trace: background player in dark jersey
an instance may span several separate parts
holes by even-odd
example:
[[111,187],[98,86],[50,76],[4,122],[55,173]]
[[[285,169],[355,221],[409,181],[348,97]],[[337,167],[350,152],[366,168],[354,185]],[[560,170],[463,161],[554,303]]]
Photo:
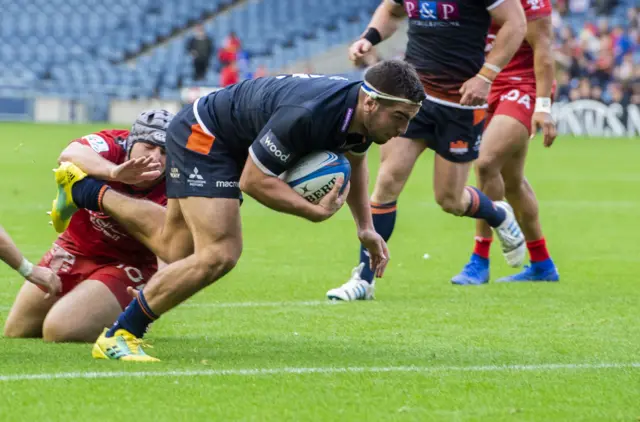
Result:
[[[164,225],[161,217],[148,232],[150,219],[159,208],[107,190],[101,197],[102,185],[89,177],[62,187],[79,207],[93,209],[103,207],[162,258],[172,263],[158,272],[130,304],[112,328],[101,335],[94,346],[93,357],[128,360],[154,361],[139,348],[140,340],[149,324],[159,316],[226,274],[235,266],[241,254],[242,244],[239,209],[242,190],[270,208],[317,222],[325,220],[337,212],[346,199],[355,220],[359,240],[369,250],[372,266],[381,276],[388,258],[386,244],[373,228],[368,197],[368,172],[365,153],[372,142],[382,144],[406,131],[410,120],[416,115],[425,96],[419,77],[411,65],[400,61],[388,61],[377,64],[367,71],[364,81],[351,82],[341,77],[317,77],[313,75],[294,75],[259,79],[243,82],[200,98],[192,105],[185,107],[171,123],[167,138],[167,191],[169,199]],[[343,181],[338,181],[333,190],[316,205],[308,202],[278,177],[300,158],[319,150],[331,150],[345,153],[351,164],[351,189],[339,194]],[[72,176],[76,181],[84,176],[76,171]]]
[[[526,19],[518,0],[460,0],[456,2],[411,0],[384,0],[374,14],[367,30],[349,49],[349,57],[354,60],[365,54],[376,44],[392,35],[401,20],[409,16],[409,24],[406,60],[417,68],[427,96],[420,111],[403,136],[394,139],[381,148],[381,165],[371,199],[374,225],[383,238],[389,239],[395,224],[397,200],[418,157],[428,147],[436,152],[434,164],[434,189],[436,202],[448,213],[484,220],[495,229],[508,259],[514,267],[522,262],[524,239],[511,210],[506,202],[493,202],[478,189],[466,185],[472,161],[477,157],[485,113],[484,108],[491,84],[503,66],[507,64],[523,40],[526,30]],[[360,264],[352,273],[351,279],[339,288],[330,290],[327,294],[330,299],[348,300],[372,298],[374,273],[368,266],[367,251],[361,247]],[[502,25],[496,39],[496,47],[484,61],[485,40],[491,19]]]
[[[543,130],[545,147],[551,146],[556,135],[556,129],[551,114],[551,100],[555,70],[552,46],[553,34],[551,19],[552,10],[550,0],[521,0],[528,22],[526,39],[512,60],[502,71],[493,83],[489,99],[488,121],[476,166],[479,187],[490,197],[496,199],[506,197],[512,206],[525,237],[532,264],[518,274],[497,281],[559,281],[559,274],[549,254],[540,224],[537,201],[534,192],[524,176],[524,167],[530,137],[539,128]],[[491,242],[491,230],[481,221],[477,222],[475,248],[470,260],[461,273],[452,278],[454,284],[482,284],[489,281],[489,253]],[[487,44],[487,51],[492,50],[497,27],[492,25]]]
[[[111,323],[130,301],[127,287],[141,288],[157,270],[157,258],[147,248],[126,233],[125,229],[104,213],[81,210],[73,215],[67,227],[56,227],[62,233],[39,264],[50,269],[63,281],[60,295],[53,296],[29,283],[25,283],[18,294],[5,323],[5,335],[9,337],[41,337],[48,341],[94,341],[105,326]],[[71,142],[60,154],[59,161],[73,162],[89,174],[106,181],[114,189],[135,197],[143,198],[161,205],[166,205],[166,190],[164,179],[165,154],[164,149],[165,131],[173,115],[163,110],[151,110],[140,115],[130,130],[105,130],[84,136]]]

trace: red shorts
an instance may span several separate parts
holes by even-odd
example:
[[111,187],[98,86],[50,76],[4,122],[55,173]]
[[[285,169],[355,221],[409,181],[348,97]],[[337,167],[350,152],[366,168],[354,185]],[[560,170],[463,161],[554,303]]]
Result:
[[487,118],[485,122],[485,128],[495,115],[504,115],[512,117],[519,121],[526,127],[530,135],[531,133],[531,120],[534,112],[536,97],[536,85],[524,84],[522,85],[514,85],[494,86],[491,91],[488,100]]
[[61,296],[65,295],[82,282],[89,279],[99,281],[106,285],[117,299],[123,310],[132,299],[127,293],[127,287],[140,288],[146,283],[157,270],[156,265],[145,265],[137,267],[127,264],[119,263],[107,258],[94,258],[70,253],[61,246],[55,243],[52,248],[42,258],[38,265],[49,268],[54,271],[60,277],[62,284]]

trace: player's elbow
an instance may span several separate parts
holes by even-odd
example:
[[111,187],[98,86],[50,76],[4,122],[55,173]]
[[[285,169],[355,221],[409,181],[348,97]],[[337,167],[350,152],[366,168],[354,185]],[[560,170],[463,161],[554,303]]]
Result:
[[253,182],[250,177],[244,174],[243,174],[240,179],[239,183],[239,187],[241,191],[251,196],[253,196],[256,184],[254,180]]

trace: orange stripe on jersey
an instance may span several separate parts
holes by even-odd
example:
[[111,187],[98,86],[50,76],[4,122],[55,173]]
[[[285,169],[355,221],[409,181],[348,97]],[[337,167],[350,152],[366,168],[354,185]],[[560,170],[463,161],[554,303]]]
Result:
[[475,109],[474,112],[474,120],[473,124],[474,126],[479,124],[480,123],[486,118],[486,114],[487,114],[485,109]]
[[192,132],[187,141],[186,148],[195,152],[207,155],[210,151],[213,144],[215,140],[215,136],[210,135],[205,132],[200,125],[196,123],[197,124],[192,125],[191,128]]

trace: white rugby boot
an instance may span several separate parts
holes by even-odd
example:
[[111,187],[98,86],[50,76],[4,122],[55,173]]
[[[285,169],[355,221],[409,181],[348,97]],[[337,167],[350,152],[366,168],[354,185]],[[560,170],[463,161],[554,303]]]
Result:
[[514,267],[519,267],[523,265],[526,255],[526,246],[524,236],[515,218],[512,207],[505,201],[496,201],[495,205],[505,211],[506,217],[504,221],[497,227],[494,230],[501,243],[504,257],[509,266]]
[[361,273],[364,267],[364,263],[360,263],[357,267],[352,270],[351,278],[340,287],[329,290],[326,295],[328,299],[333,300],[347,301],[364,300],[374,300],[375,279],[371,284],[361,278]]

